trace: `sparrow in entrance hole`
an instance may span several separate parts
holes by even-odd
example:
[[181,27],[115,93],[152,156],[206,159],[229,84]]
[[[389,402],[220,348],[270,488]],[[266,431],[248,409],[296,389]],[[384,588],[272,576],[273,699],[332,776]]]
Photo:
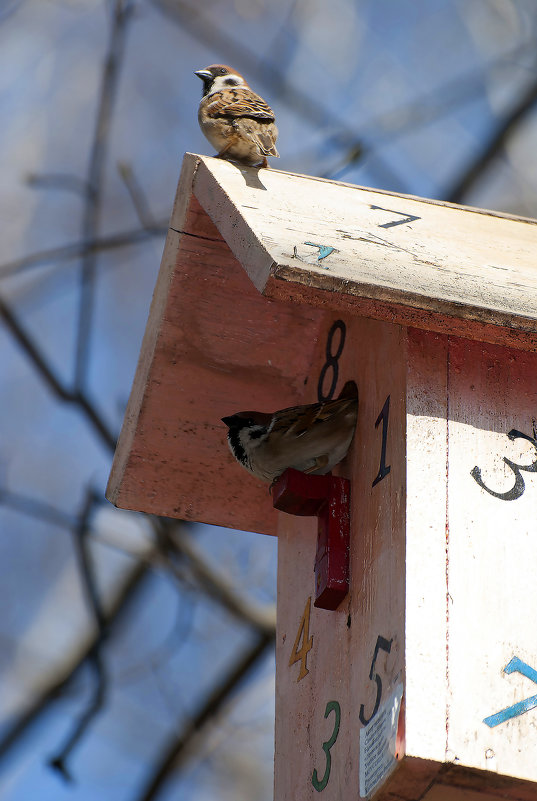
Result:
[[357,420],[358,396],[349,397],[346,384],[339,398],[325,402],[287,408],[272,413],[252,412],[240,412],[221,419],[228,427],[228,444],[235,459],[252,474],[264,481],[272,483],[289,467],[305,473],[316,475],[325,475],[346,456],[353,437]]
[[198,119],[202,132],[217,151],[217,157],[239,162],[245,165],[268,167],[267,156],[279,157],[275,144],[278,134],[274,112],[262,98],[251,90],[244,78],[231,68],[224,65],[214,65],[194,72],[203,82],[203,96],[199,106]]

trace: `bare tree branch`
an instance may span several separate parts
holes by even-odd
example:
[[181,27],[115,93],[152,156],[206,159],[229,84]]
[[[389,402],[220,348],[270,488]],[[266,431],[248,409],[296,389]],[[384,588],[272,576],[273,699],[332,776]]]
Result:
[[[66,657],[63,664],[59,664],[54,678],[35,695],[26,708],[11,725],[7,725],[0,740],[0,759],[5,758],[30,728],[48,708],[50,704],[58,700],[86,663],[92,656],[100,634],[96,633],[79,643],[78,647]],[[135,597],[142,591],[146,581],[152,572],[145,563],[139,562],[134,565],[132,569],[116,589],[116,593],[105,615],[105,624],[110,634],[121,623]]]
[[52,189],[72,192],[84,197],[89,192],[89,186],[84,180],[75,175],[67,173],[50,173],[44,174],[30,173],[25,177],[28,185],[37,189]]
[[0,505],[7,507],[21,513],[59,527],[71,530],[75,524],[74,517],[47,503],[19,493],[13,492],[0,486]]
[[56,756],[50,758],[49,765],[60,774],[66,782],[73,783],[73,777],[67,765],[67,761],[75,747],[87,730],[91,722],[103,707],[106,696],[107,681],[103,662],[100,652],[100,648],[95,648],[88,656],[86,661],[94,673],[94,688],[90,701],[61,748]]
[[142,188],[137,180],[131,165],[125,162],[118,162],[118,169],[119,173],[127,189],[141,225],[146,230],[152,231],[158,228],[158,224],[150,211],[148,203]]
[[115,451],[116,437],[109,430],[104,421],[85,395],[80,392],[67,389],[49,364],[36,343],[20,322],[11,308],[4,300],[0,297],[0,315],[16,340],[23,349],[37,372],[57,397],[64,401],[78,405],[101,438],[111,451]]
[[100,597],[88,540],[90,517],[99,500],[93,488],[88,488],[78,521],[73,533],[73,539],[78,560],[82,586],[97,627],[97,635],[86,661],[91,668],[94,675],[94,687],[90,701],[57,754],[48,763],[62,775],[66,781],[72,781],[72,777],[68,769],[67,762],[76,745],[86,732],[90,724],[102,709],[107,698],[108,680],[102,652],[102,647],[108,632],[106,616]]
[[233,665],[224,674],[181,732],[164,745],[162,752],[136,801],[148,801],[157,798],[169,776],[181,766],[189,755],[194,740],[215,717],[245,677],[259,662],[273,645],[276,631],[259,633],[252,645],[240,654]]
[[93,240],[77,242],[37,252],[0,265],[0,278],[5,278],[33,268],[59,262],[68,261],[85,256],[89,253],[97,253],[133,245],[143,242],[154,236],[166,236],[168,229],[168,220],[159,220],[153,228],[139,228],[97,238]]
[[[87,175],[87,190],[82,227],[82,240],[91,241],[97,237],[110,126],[124,52],[127,24],[130,19],[133,6],[128,0],[116,0],[114,5],[111,34],[103,72],[95,129]],[[82,391],[85,385],[90,345],[90,334],[93,316],[95,274],[97,266],[95,251],[87,251],[82,259],[77,345],[74,386],[77,391]]]
[[204,12],[201,3],[194,6],[181,0],[151,0],[154,6],[175,23],[212,49],[226,53],[245,70],[277,95],[282,102],[299,115],[321,130],[337,130],[339,139],[348,147],[362,146],[354,131],[335,109],[329,109],[322,104],[319,94],[314,96],[293,86],[286,75],[271,61],[260,62],[259,53],[253,48],[239,41],[213,22],[211,16]]
[[537,102],[537,82],[533,82],[525,91],[507,114],[499,122],[496,128],[490,136],[488,141],[468,167],[445,195],[444,199],[453,203],[462,203],[464,198],[499,153],[516,128],[533,108]]
[[193,538],[187,534],[186,524],[180,521],[171,521],[163,520],[161,525],[156,527],[157,539],[172,571],[176,570],[174,556],[180,556],[186,560],[198,584],[208,596],[219,603],[240,621],[254,627],[260,632],[273,632],[276,624],[275,608],[256,607],[250,598],[245,598],[239,594],[228,578],[211,567],[195,545]]

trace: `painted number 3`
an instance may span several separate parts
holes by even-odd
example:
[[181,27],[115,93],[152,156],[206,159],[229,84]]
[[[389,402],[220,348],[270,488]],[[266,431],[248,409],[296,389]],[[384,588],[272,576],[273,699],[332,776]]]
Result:
[[[537,458],[531,465],[520,465],[512,461],[506,457],[503,457],[503,461],[512,471],[515,478],[515,482],[512,488],[505,492],[501,493],[495,491],[486,486],[482,479],[480,467],[476,466],[472,469],[470,473],[478,485],[487,492],[496,498],[507,501],[519,499],[525,490],[525,483],[521,471],[533,473],[537,471]],[[534,446],[537,452],[537,438],[529,436],[513,428],[507,435],[509,439],[513,441],[520,438],[527,440]]]
[[326,763],[324,773],[320,780],[318,776],[317,769],[314,769],[312,776],[312,785],[316,791],[321,792],[327,786],[331,770],[331,749],[335,743],[339,733],[341,717],[341,711],[340,704],[336,701],[329,701],[326,705],[324,717],[326,719],[333,711],[335,716],[332,733],[329,739],[322,744],[322,748],[325,754]]

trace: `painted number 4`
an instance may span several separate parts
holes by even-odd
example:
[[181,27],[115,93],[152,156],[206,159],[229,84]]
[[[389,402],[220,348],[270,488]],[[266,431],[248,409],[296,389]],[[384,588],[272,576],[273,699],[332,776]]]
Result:
[[300,670],[297,679],[297,683],[309,673],[307,666],[307,656],[313,645],[313,638],[309,634],[309,626],[311,606],[311,595],[307,600],[295,640],[289,662],[289,667],[300,661]]

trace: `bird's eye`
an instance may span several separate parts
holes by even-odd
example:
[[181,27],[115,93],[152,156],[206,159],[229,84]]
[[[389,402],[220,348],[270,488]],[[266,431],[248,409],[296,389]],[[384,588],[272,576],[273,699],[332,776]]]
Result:
[[223,75],[227,74],[227,70],[225,68],[221,68],[220,70],[220,74]]

